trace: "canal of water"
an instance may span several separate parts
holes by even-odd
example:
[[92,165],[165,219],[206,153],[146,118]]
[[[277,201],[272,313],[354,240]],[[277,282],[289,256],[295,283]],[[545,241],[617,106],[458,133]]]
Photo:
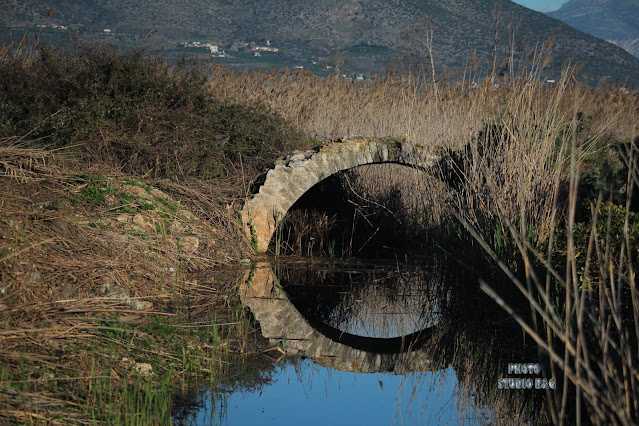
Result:
[[539,421],[545,390],[500,389],[500,379],[509,377],[508,364],[541,362],[537,353],[525,339],[517,325],[479,290],[463,266],[433,258],[414,261],[396,259],[357,261],[309,260],[279,258],[277,262],[258,263],[246,272],[240,291],[242,304],[259,325],[263,336],[269,343],[271,349],[246,363],[254,362],[260,378],[245,385],[225,389],[218,386],[203,385],[187,416],[176,415],[175,422],[189,424],[266,424],[281,425],[304,424],[472,424]]

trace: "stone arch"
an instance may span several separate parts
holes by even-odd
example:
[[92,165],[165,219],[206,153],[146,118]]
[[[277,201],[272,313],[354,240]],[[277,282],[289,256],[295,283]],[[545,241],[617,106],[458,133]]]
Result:
[[363,165],[385,163],[395,163],[426,170],[437,163],[441,156],[434,153],[433,149],[414,142],[394,139],[349,139],[344,141],[328,143],[310,151],[293,153],[284,160],[277,162],[274,168],[268,171],[265,181],[259,188],[259,192],[246,202],[242,211],[242,218],[247,233],[254,242],[258,253],[265,254],[278,222],[288,211],[299,198],[317,183],[338,172]]

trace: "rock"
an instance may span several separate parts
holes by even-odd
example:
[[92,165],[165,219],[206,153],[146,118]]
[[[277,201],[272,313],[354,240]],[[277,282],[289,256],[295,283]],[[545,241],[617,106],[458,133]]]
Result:
[[110,295],[123,296],[128,297],[128,292],[120,286],[109,284],[108,283],[101,286],[100,289],[105,295]]
[[306,158],[305,154],[302,152],[295,152],[295,153],[289,156],[289,160],[292,161],[296,161],[305,160]]
[[160,190],[156,188],[152,188],[151,191],[151,195],[154,197],[162,199],[167,199],[168,197],[168,195]]
[[17,220],[11,219],[11,217],[8,221],[9,225],[13,230],[18,231],[19,231],[22,226],[22,222]]
[[143,188],[133,185],[123,185],[123,190],[130,194],[131,194],[139,198],[150,200],[148,199],[152,199],[152,195]]
[[130,314],[126,315],[122,315],[117,319],[121,323],[135,325],[148,324],[149,322],[144,314]]
[[133,366],[133,371],[139,374],[140,376],[145,377],[152,377],[153,375],[153,370],[151,365],[147,363],[138,363],[136,362]]
[[146,221],[146,219],[140,214],[136,214],[133,218],[133,222],[139,227],[143,230],[153,230],[155,229],[153,225]]
[[125,214],[121,214],[115,219],[119,222],[120,222],[124,223],[129,221],[129,216]]
[[105,284],[100,287],[100,289],[106,296],[111,296],[134,309],[134,310],[145,311],[151,310],[153,304],[149,301],[143,301],[131,298],[128,291],[119,286],[110,284]]
[[187,236],[180,239],[180,245],[182,252],[187,254],[191,254],[196,252],[199,246],[199,239],[195,237],[191,236]]
[[121,358],[121,363],[127,368],[131,368],[133,372],[137,373],[144,377],[149,377],[153,376],[153,369],[151,365],[147,363],[138,363],[133,360],[126,357]]
[[302,166],[304,165],[304,161],[302,160],[293,160],[289,162],[289,167],[293,167],[293,168]]
[[41,274],[37,268],[34,268],[34,270],[31,276],[28,280],[29,283],[31,283],[35,284],[40,282],[41,280]]
[[112,206],[116,205],[117,201],[117,199],[114,195],[110,195],[110,194],[105,196],[105,202],[108,206]]
[[178,220],[174,220],[171,224],[171,233],[174,234],[180,234],[186,231],[186,230],[182,223]]
[[133,300],[131,300],[131,307],[139,311],[149,311],[153,308],[153,303],[149,301]]

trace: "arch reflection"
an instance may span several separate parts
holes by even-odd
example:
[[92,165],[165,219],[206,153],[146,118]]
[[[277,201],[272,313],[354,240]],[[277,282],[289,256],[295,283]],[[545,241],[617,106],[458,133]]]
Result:
[[447,367],[450,361],[431,352],[429,344],[434,337],[440,333],[439,326],[436,324],[403,336],[391,337],[373,337],[358,335],[341,330],[333,324],[322,321],[315,317],[307,318],[293,302],[283,287],[271,264],[267,263],[259,263],[251,272],[247,272],[246,279],[240,290],[241,302],[249,308],[259,323],[264,337],[268,338],[273,344],[285,343],[287,354],[312,358],[314,362],[343,371],[368,373],[375,372],[393,372],[397,374],[420,371],[438,371]]

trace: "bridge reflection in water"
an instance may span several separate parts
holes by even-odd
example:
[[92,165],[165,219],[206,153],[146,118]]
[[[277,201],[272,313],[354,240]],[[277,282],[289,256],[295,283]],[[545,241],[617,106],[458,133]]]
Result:
[[339,264],[323,262],[294,262],[289,259],[276,264],[259,263],[246,273],[240,292],[242,302],[252,313],[260,325],[262,333],[272,344],[281,346],[288,356],[308,358],[318,365],[349,373],[392,373],[406,377],[416,377],[408,373],[426,372],[421,377],[437,377],[453,370],[458,381],[457,398],[475,411],[482,421],[509,418],[543,423],[543,391],[518,392],[498,391],[498,378],[507,376],[507,365],[511,362],[542,362],[533,346],[528,345],[515,323],[479,290],[458,266],[440,265],[435,262],[421,261],[415,266],[398,264],[390,265]]
[[499,378],[508,376],[508,363],[544,362],[516,323],[481,291],[467,269],[435,256],[412,265],[366,261],[338,263],[332,260],[322,262],[281,258],[278,264],[260,263],[248,270],[240,284],[241,300],[259,323],[264,337],[286,351],[286,359],[273,363],[260,356],[247,358],[235,367],[246,369],[246,382],[233,382],[240,372],[231,375],[229,389],[222,381],[209,384],[200,397],[202,409],[193,412],[187,424],[268,424],[332,424],[338,422],[349,424],[423,424],[548,423],[543,410],[544,390],[499,390]]
[[[414,372],[438,371],[446,368],[450,362],[440,353],[432,350],[431,340],[441,338],[440,326],[434,322],[437,311],[433,305],[437,301],[415,296],[429,294],[426,288],[410,289],[405,286],[384,286],[389,280],[397,285],[398,277],[382,277],[370,270],[348,271],[340,274],[357,275],[358,281],[354,287],[352,280],[348,291],[327,278],[327,274],[338,274],[318,267],[303,270],[315,276],[315,282],[308,282],[310,277],[288,277],[289,282],[284,290],[271,264],[261,263],[248,273],[240,292],[242,303],[249,308],[260,325],[263,335],[275,345],[283,344],[288,354],[312,358],[315,363],[343,371],[367,373],[378,372],[392,372],[399,374]],[[393,336],[406,329],[407,325],[415,330],[409,333]],[[360,328],[370,335],[354,334]],[[304,280],[306,282],[290,282],[291,278]],[[384,289],[393,291],[383,297]],[[300,271],[299,266],[287,273]],[[319,290],[331,287],[328,293]],[[368,312],[369,321],[364,324]],[[406,307],[414,309],[406,312]],[[318,314],[323,309],[325,315]]]

